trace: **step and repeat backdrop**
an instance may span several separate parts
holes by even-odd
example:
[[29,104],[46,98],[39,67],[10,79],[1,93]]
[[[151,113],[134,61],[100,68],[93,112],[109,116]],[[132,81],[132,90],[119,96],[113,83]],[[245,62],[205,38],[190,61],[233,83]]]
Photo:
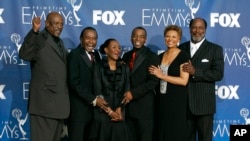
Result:
[[136,26],[142,26],[146,28],[148,32],[147,44],[154,52],[158,53],[166,49],[164,42],[163,33],[165,26],[172,24],[179,25],[183,30],[183,35],[182,42],[186,41],[190,39],[188,24],[193,17],[202,17],[206,19],[208,24],[206,36],[207,39],[222,46],[224,52],[225,72],[224,79],[216,84],[216,89],[215,93],[217,101],[217,112],[214,120],[213,141],[228,141],[230,136],[230,125],[235,124],[239,125],[250,124],[250,117],[249,113],[250,107],[250,90],[249,85],[250,79],[250,22],[249,17],[250,9],[248,0],[232,0],[228,1],[224,0],[146,0],[80,0],[1,0],[0,3],[0,140],[9,141],[30,140],[29,116],[27,112],[27,104],[29,92],[30,69],[29,62],[21,60],[18,56],[18,52],[26,34],[30,30],[32,26],[31,22],[33,17],[40,16],[42,20],[42,28],[44,28],[44,23],[46,15],[51,11],[58,11],[64,17],[65,23],[64,29],[61,36],[65,44],[69,51],[74,48],[79,44],[79,36],[82,29],[87,26],[91,26],[97,29],[99,35],[97,48],[106,39],[111,37],[118,39],[122,47],[123,53],[133,48],[130,41],[131,30]]

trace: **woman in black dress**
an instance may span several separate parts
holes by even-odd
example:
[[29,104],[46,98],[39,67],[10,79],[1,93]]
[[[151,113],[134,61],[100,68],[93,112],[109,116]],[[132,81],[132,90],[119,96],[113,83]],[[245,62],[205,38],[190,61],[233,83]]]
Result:
[[182,33],[181,28],[175,25],[170,25],[165,28],[164,32],[164,36],[165,42],[167,49],[164,53],[160,54],[161,62],[160,66],[154,66],[150,67],[149,71],[160,79],[159,85],[156,90],[157,94],[156,117],[156,133],[157,141],[186,141],[187,139],[187,98],[188,90],[186,86],[189,78],[189,74],[185,72],[181,69],[181,66],[189,61],[188,55],[186,54],[177,47],[181,39]]
[[130,134],[125,121],[125,104],[123,104],[123,97],[124,93],[130,89],[129,76],[129,68],[125,64],[120,61],[120,55],[121,51],[120,46],[117,40],[113,39],[107,39],[100,47],[100,52],[106,55],[99,64],[96,65],[94,69],[94,85],[95,95],[98,97],[103,97],[108,104],[104,107],[96,107],[94,110],[94,120],[90,137],[90,141],[130,141]]

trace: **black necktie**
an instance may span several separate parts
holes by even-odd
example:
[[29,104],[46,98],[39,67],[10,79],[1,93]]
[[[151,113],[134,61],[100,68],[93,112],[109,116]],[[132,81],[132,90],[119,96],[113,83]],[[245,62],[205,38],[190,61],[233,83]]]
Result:
[[63,48],[61,44],[59,39],[56,38],[55,41],[59,49],[60,53],[60,54],[63,58]]

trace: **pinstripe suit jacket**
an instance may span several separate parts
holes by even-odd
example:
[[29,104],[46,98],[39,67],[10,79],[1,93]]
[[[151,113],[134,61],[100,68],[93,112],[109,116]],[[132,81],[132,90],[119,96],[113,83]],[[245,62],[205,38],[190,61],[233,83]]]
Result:
[[[191,112],[196,115],[201,115],[212,114],[216,112],[216,107],[215,86],[215,82],[218,81],[222,80],[224,73],[224,67],[223,52],[222,47],[206,40],[204,40],[204,41],[191,59],[191,61],[195,69],[195,73],[194,76],[190,77],[188,87],[189,91],[188,98],[189,107]],[[189,41],[180,45],[180,49],[181,49],[186,52],[190,57],[190,41]]]

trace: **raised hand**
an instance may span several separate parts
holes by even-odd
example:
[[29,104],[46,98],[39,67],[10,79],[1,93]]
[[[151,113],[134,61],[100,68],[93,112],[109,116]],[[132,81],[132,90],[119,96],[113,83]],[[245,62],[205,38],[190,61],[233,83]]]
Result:
[[41,21],[40,17],[34,17],[32,20],[33,31],[36,32],[38,32],[41,26]]

